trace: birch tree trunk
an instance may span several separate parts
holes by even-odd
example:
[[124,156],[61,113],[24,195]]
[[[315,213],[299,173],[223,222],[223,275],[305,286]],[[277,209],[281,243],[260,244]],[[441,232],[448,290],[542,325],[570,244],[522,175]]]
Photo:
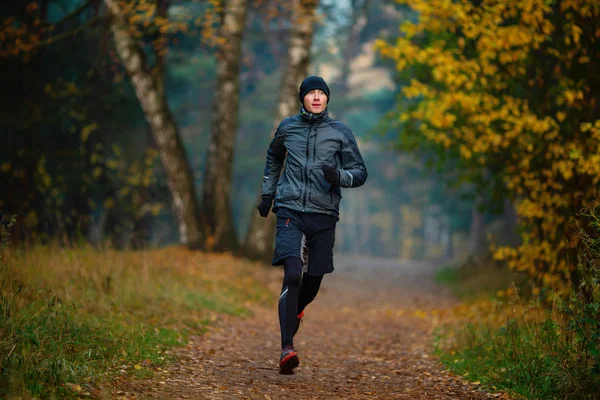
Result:
[[[153,73],[158,93],[161,97],[165,95],[165,71],[167,47],[167,34],[160,31],[159,37],[153,44],[156,61],[155,67]],[[171,0],[157,0],[157,10],[156,14],[158,17],[167,18],[169,5]]]
[[230,0],[225,3],[223,22],[219,36],[222,40],[222,44],[217,53],[217,75],[216,94],[214,102],[211,135],[208,148],[204,180],[203,207],[204,218],[207,223],[208,235],[207,243],[211,249],[218,251],[237,250],[238,242],[232,214],[230,191],[232,183],[232,174],[233,158],[238,120],[239,88],[239,72],[240,68],[242,35],[247,13],[247,0]]
[[[313,36],[313,26],[318,0],[301,0],[294,2],[294,6],[292,18],[292,29],[287,56],[287,65],[283,74],[280,94],[274,122],[273,131],[277,128],[282,119],[296,113],[300,106],[298,99],[298,92],[301,81],[306,77],[310,60],[310,52]],[[244,254],[248,257],[254,259],[270,260],[272,255],[275,232],[275,217],[271,212],[267,218],[262,218],[253,206],[251,219],[245,241]],[[256,204],[260,203],[261,191],[257,197]]]
[[159,91],[146,62],[141,47],[130,34],[126,19],[121,10],[117,0],[103,0],[111,19],[111,30],[115,40],[117,52],[126,69],[151,129],[152,136],[157,146],[163,166],[166,172],[167,181],[172,197],[172,206],[177,220],[180,242],[192,248],[203,247],[203,235],[198,202],[195,194],[193,177],[178,130],[165,98]]

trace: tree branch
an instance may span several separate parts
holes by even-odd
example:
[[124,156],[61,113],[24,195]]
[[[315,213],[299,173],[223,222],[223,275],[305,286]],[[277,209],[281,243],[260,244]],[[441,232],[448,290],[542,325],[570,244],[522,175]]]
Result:
[[77,8],[67,15],[58,21],[54,23],[50,24],[51,25],[58,26],[66,22],[67,21],[76,17],[80,14],[91,5],[95,2],[99,1],[97,0],[86,0],[81,6]]
[[45,40],[38,42],[35,47],[41,47],[46,46],[75,35],[83,31],[88,28],[92,27],[101,23],[108,22],[111,18],[108,16],[99,16],[91,19],[85,23],[72,30],[64,32],[55,36],[49,38]]

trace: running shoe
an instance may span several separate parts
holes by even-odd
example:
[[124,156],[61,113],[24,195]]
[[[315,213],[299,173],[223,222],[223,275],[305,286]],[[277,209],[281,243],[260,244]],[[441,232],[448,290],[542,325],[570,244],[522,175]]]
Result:
[[294,374],[294,370],[299,364],[299,360],[297,351],[291,346],[287,346],[282,349],[279,364],[280,369],[279,372],[281,374],[288,374],[286,375]]

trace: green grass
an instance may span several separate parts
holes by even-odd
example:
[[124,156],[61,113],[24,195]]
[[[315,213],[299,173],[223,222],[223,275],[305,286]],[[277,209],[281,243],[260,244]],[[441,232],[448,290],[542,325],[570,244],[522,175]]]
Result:
[[435,276],[435,282],[442,285],[448,285],[448,286],[456,284],[459,279],[459,274],[457,268],[451,267],[446,266],[436,271]]
[[242,261],[227,255],[214,255],[177,248],[139,252],[98,251],[88,248],[67,249],[37,246],[23,251],[5,252],[0,264],[0,398],[11,396],[65,397],[90,390],[126,371],[124,375],[139,378],[148,378],[154,375],[155,369],[171,361],[164,351],[168,348],[185,344],[190,334],[199,334],[222,314],[249,316],[252,304],[263,303],[274,295],[266,289],[259,265]]
[[435,278],[436,283],[449,287],[454,295],[463,300],[470,300],[495,298],[497,292],[505,289],[515,284],[521,292],[529,292],[527,277],[522,274],[514,273],[503,267],[498,265],[490,260],[482,260],[481,264],[477,264],[473,261],[469,261],[460,267],[452,266],[445,266],[436,271]]
[[[579,292],[571,294],[568,298],[554,297],[552,304],[546,301],[552,293],[547,287],[539,290],[527,286],[524,279],[494,266],[469,264],[460,268],[442,268],[436,275],[436,282],[449,286],[466,304],[438,330],[436,341],[437,354],[442,362],[453,372],[473,381],[478,381],[491,391],[504,390],[517,397],[531,399],[600,399],[600,295],[598,266],[582,261],[580,276],[585,284]],[[497,291],[511,287],[512,282],[512,287],[504,297],[497,297]]]
[[438,341],[438,354],[441,360],[450,370],[471,380],[480,382],[493,390],[505,390],[522,397],[530,399],[597,399],[600,392],[600,380],[594,366],[599,361],[568,330],[548,319],[541,323],[534,324],[516,320],[509,320],[497,330],[485,325],[468,324],[460,329],[450,338],[447,331]]

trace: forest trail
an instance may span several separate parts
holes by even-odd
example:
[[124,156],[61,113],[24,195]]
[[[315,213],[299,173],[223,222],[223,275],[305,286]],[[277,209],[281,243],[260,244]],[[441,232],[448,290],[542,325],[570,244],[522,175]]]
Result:
[[282,275],[280,270],[274,270],[270,280],[274,293],[272,306],[256,309],[252,318],[224,318],[202,336],[194,337],[186,347],[173,350],[180,361],[169,367],[168,372],[149,380],[119,382],[113,392],[115,398],[220,399],[475,399],[508,398],[504,395],[487,393],[446,371],[432,354],[431,338],[432,322],[421,316],[428,311],[451,306],[455,302],[446,290],[432,282],[436,265],[416,262],[401,264],[394,261],[369,258],[350,258],[336,257],[336,271],[326,277],[315,301],[307,308],[304,321],[294,341],[301,361],[294,376],[278,374],[279,338],[276,302]]

